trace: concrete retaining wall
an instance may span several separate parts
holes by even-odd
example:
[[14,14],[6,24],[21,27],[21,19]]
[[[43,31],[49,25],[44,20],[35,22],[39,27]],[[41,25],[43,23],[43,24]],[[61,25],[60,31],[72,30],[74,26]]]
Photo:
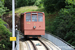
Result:
[[71,46],[67,45],[69,43],[65,42],[64,42],[51,34],[46,34],[41,36],[49,40],[59,47],[60,49],[61,47],[61,50],[75,50],[75,49],[72,48]]

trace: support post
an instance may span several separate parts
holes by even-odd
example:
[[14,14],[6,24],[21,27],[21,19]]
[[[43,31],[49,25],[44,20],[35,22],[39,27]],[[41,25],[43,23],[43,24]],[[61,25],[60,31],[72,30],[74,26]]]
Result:
[[[15,37],[15,0],[12,0],[12,37]],[[15,50],[15,41],[12,41],[12,50]]]
[[16,35],[15,33],[16,37],[16,50],[19,50],[19,30],[17,28],[18,26],[16,24]]

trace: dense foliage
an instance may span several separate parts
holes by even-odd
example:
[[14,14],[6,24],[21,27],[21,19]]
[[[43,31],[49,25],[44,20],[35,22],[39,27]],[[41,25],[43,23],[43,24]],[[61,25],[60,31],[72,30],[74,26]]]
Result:
[[0,16],[2,16],[5,12],[7,9],[8,8],[4,7],[4,0],[0,0]]
[[43,8],[43,2],[44,4],[43,0],[35,0],[37,1],[33,4],[41,8]]
[[[51,16],[51,18],[48,18],[46,17],[47,19],[46,19],[46,31],[50,32],[51,33],[62,38],[63,39],[72,45],[75,46],[75,0],[72,1],[72,0],[65,0],[65,1],[63,0],[62,1],[64,1],[65,5],[64,6],[65,6],[65,8],[62,7],[63,6],[63,4],[59,4],[58,7],[56,7],[59,2],[59,1],[56,0],[57,1],[56,4],[54,4],[56,2],[53,0],[53,2],[50,2],[50,0],[47,0],[46,2],[44,2],[45,5],[44,5],[47,10],[46,11],[48,12],[54,12],[58,10],[60,10],[57,16]],[[53,17],[54,18],[53,21],[51,21]],[[46,3],[46,2],[49,2],[49,3]],[[61,1],[61,0],[60,0]],[[61,2],[60,3],[61,3]],[[46,3],[46,4],[45,3]],[[53,5],[53,6],[52,5]],[[52,6],[52,7],[51,6]],[[61,6],[61,7],[60,7]],[[55,7],[56,7],[56,8]],[[49,17],[49,16],[48,16]]]
[[[42,0],[15,0],[15,8],[26,6],[36,5],[37,6],[42,7],[43,5],[43,4]],[[12,0],[7,0],[9,1],[5,0],[4,4],[5,2],[4,6],[8,8],[10,12],[11,9],[12,11]]]
[[25,6],[29,6],[34,4],[36,0],[17,0],[16,3],[17,5],[15,6],[20,7]]
[[[34,4],[36,0],[15,0],[15,8],[22,7],[23,6],[27,6],[34,5]],[[9,1],[5,0],[5,7],[6,7],[10,10],[12,10],[12,0],[7,0]]]
[[[7,25],[0,17],[0,50],[11,50],[10,47],[11,49],[11,44],[9,40],[9,38],[11,35],[10,31],[3,25]],[[8,8],[4,7],[4,0],[0,0],[0,16],[2,16],[5,12],[7,9]]]
[[48,13],[60,10],[60,9],[65,7],[65,0],[44,0],[44,6],[45,8]]
[[62,9],[59,13],[59,14],[55,19],[52,24],[50,28],[50,31],[54,34],[60,37],[65,40],[71,44],[75,46],[75,9],[71,8],[72,9]]
[[12,0],[5,0],[4,2],[4,6],[8,8],[6,9],[9,9],[9,11],[12,10]]
[[[75,8],[74,9],[72,5],[69,5],[64,8],[64,9],[62,9],[59,11],[59,15],[56,16],[56,18],[54,19],[54,21],[51,22],[48,22],[49,25],[47,29],[47,31],[51,32],[51,33],[53,33],[54,35],[56,35],[60,37],[69,43],[72,44],[73,46],[75,46]],[[49,21],[49,20],[48,21]]]
[[11,41],[10,43],[9,39],[11,35],[11,32],[7,29],[5,25],[7,25],[0,17],[0,50],[11,50]]

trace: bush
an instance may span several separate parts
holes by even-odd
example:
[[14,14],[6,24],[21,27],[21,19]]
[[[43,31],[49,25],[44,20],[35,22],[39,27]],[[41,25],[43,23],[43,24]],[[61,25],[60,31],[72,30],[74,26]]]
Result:
[[9,40],[11,39],[9,39],[11,35],[11,32],[3,25],[6,24],[4,21],[3,22],[1,18],[0,20],[0,50],[11,50],[11,42]]

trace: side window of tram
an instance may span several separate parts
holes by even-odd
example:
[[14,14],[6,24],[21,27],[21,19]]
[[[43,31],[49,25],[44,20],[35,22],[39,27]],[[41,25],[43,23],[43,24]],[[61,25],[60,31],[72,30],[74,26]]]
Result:
[[41,22],[43,21],[43,14],[42,13],[38,13],[38,21]]
[[29,22],[31,21],[31,14],[30,13],[26,13],[26,21]]
[[37,15],[32,15],[32,20],[33,22],[37,22]]

